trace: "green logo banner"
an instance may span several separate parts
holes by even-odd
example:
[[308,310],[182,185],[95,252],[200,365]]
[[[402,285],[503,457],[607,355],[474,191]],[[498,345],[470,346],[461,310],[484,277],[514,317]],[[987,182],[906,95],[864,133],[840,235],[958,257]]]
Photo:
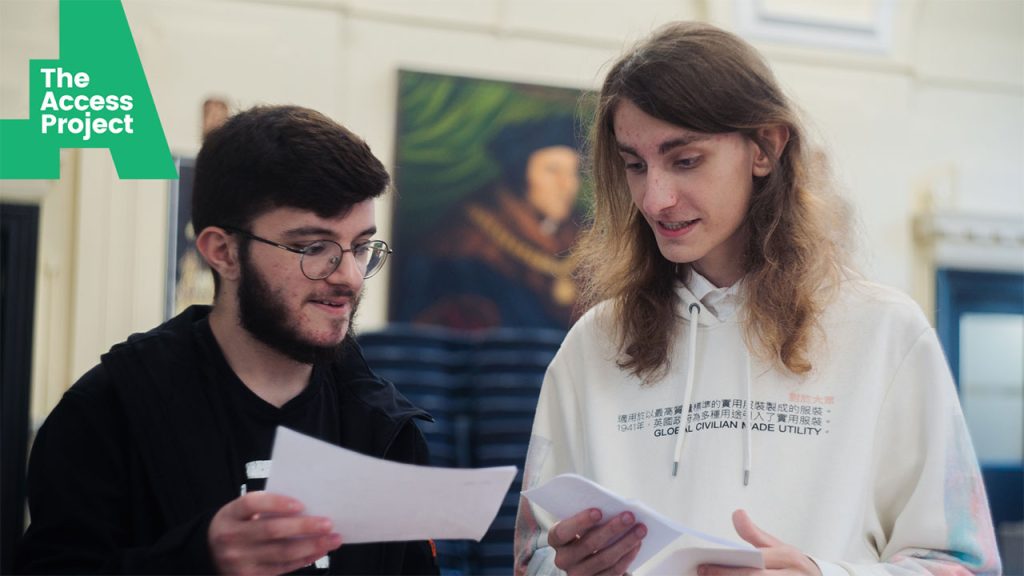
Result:
[[60,0],[60,58],[56,60],[31,60],[30,65],[30,112],[28,120],[12,119],[0,120],[0,179],[58,179],[60,175],[60,148],[108,148],[120,179],[174,179],[178,176],[130,29],[120,0]]

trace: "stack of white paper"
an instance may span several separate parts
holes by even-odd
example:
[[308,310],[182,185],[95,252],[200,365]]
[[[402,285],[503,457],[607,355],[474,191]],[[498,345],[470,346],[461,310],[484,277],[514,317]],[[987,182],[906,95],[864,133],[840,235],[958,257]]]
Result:
[[714,564],[760,568],[764,568],[763,557],[760,551],[747,543],[727,540],[689,528],[658,513],[639,501],[624,499],[590,480],[575,474],[564,474],[551,479],[541,486],[522,492],[524,496],[560,520],[574,515],[586,509],[595,508],[600,509],[604,520],[626,511],[631,511],[639,522],[647,527],[648,533],[642,542],[640,551],[628,568],[631,573],[682,535],[687,534],[708,542],[713,546],[684,548],[673,552],[655,566],[645,568],[644,573],[651,575],[671,574],[678,575],[696,574],[696,568],[701,564]]

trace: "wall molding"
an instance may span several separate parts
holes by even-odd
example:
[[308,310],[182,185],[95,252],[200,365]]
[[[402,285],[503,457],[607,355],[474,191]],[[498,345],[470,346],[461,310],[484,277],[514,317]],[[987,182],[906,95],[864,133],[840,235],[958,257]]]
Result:
[[917,243],[931,250],[934,267],[942,267],[977,270],[1024,272],[1024,215],[1012,215],[978,214],[955,212],[930,212],[918,214],[914,219],[914,235]]
[[861,0],[872,9],[870,21],[860,21],[809,14],[792,8],[788,10],[770,6],[768,0],[736,0],[737,28],[749,37],[771,41],[790,43],[819,48],[835,48],[888,56],[893,50],[894,26],[896,7],[894,0]]

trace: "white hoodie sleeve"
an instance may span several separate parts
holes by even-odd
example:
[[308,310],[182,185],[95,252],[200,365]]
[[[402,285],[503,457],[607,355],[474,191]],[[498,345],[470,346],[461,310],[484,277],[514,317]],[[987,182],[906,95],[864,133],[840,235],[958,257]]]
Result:
[[[538,401],[530,444],[524,469],[523,490],[533,488],[560,474],[578,471],[578,465],[573,455],[582,452],[575,449],[582,440],[582,434],[579,428],[580,420],[576,416],[579,406],[576,397],[575,386],[565,357],[567,349],[563,346],[547,371]],[[533,506],[525,498],[521,497],[515,528],[515,575],[542,576],[564,574],[554,564],[554,550],[547,545],[547,531],[555,521],[541,509]]]
[[918,338],[905,357],[889,387],[877,424],[874,453],[874,469],[870,471],[875,509],[865,530],[880,554],[881,564],[853,564],[839,560],[831,562],[815,558],[825,575],[836,574],[1001,574],[1001,568],[984,486],[951,375],[934,331],[929,326]]

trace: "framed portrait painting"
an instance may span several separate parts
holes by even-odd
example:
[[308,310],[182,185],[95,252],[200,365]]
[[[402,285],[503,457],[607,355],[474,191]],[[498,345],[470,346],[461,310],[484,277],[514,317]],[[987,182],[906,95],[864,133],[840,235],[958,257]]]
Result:
[[586,202],[580,173],[582,148],[586,128],[579,119],[590,117],[591,104],[579,90],[407,71],[400,71],[393,241],[395,252],[389,302],[389,320],[472,330],[507,326],[567,329],[573,320],[577,291],[571,275],[570,251],[580,231]]

